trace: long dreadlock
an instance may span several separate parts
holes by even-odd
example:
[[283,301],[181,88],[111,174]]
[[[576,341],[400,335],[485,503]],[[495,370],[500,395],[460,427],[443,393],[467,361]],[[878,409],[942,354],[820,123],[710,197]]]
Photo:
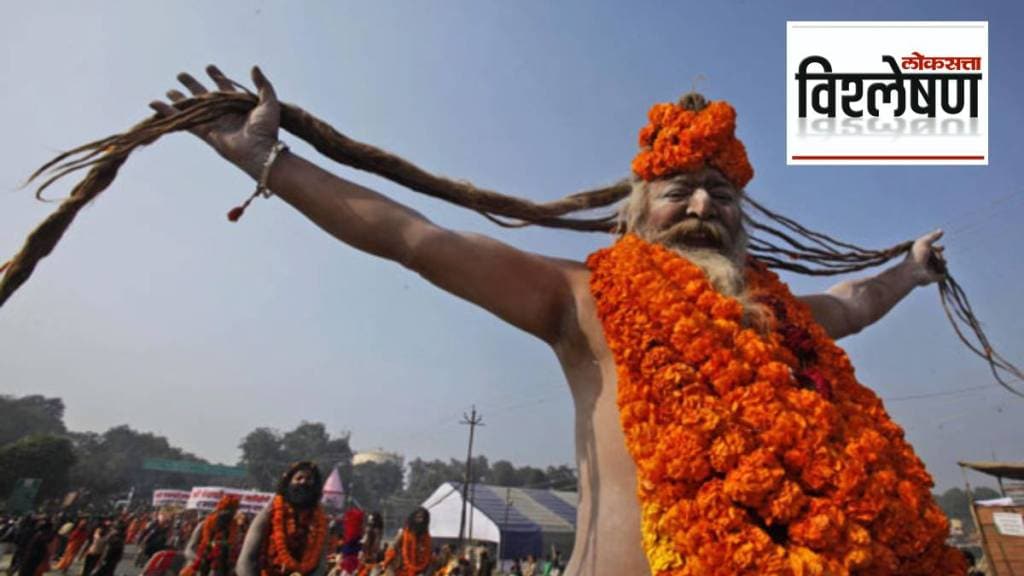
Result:
[[[608,186],[572,194],[553,202],[537,203],[432,174],[394,154],[350,138],[298,106],[281,103],[281,127],[336,162],[379,175],[418,192],[470,209],[501,226],[514,228],[534,225],[581,231],[615,233],[618,212],[612,207],[631,194],[631,183],[626,179]],[[0,307],[29,278],[37,263],[53,250],[80,210],[112,183],[120,167],[136,149],[152,143],[165,134],[189,130],[229,114],[248,114],[258,103],[257,95],[247,92],[210,92],[174,103],[180,113],[167,117],[155,115],[118,134],[79,146],[50,160],[29,177],[28,183],[40,181],[35,194],[40,200],[43,191],[58,180],[74,172],[89,169],[86,175],[73,189],[69,197],[28,236],[22,249],[8,262],[0,266]],[[793,220],[773,212],[745,195],[744,200],[752,209],[745,218],[752,231],[748,251],[771,268],[816,276],[838,275],[880,266],[908,252],[913,244],[908,241],[880,250],[867,249],[807,228]],[[1010,380],[1024,380],[1024,373],[994,350],[963,291],[940,260],[932,262],[943,275],[938,284],[942,305],[958,337],[969,349],[987,362],[997,383],[1022,398],[1024,394],[1011,385]]]

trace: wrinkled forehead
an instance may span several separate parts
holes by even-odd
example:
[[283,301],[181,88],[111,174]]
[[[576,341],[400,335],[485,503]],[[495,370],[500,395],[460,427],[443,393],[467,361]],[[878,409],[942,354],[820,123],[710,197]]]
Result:
[[735,192],[735,188],[723,174],[714,168],[703,168],[695,171],[682,173],[659,179],[650,182],[650,190],[656,194],[665,191],[683,187],[690,188],[702,187],[707,189],[716,188],[727,188]]

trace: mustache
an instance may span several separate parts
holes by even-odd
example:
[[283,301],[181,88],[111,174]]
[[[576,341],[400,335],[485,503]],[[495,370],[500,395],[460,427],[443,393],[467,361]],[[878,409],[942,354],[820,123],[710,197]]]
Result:
[[684,243],[688,239],[709,239],[719,246],[725,248],[730,248],[733,243],[732,235],[724,225],[717,221],[711,220],[704,220],[697,218],[688,218],[657,234],[656,241],[669,243],[678,242]]

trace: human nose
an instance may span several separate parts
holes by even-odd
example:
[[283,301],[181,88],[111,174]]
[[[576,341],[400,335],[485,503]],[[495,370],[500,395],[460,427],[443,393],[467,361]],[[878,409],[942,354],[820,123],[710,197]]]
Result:
[[691,195],[687,207],[687,215],[694,216],[701,219],[707,218],[712,212],[713,208],[710,195],[704,188],[697,188]]

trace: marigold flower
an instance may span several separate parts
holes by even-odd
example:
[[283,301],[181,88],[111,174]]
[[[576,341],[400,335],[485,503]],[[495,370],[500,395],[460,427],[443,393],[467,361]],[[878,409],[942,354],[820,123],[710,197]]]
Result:
[[809,499],[796,482],[789,480],[784,480],[777,492],[767,499],[758,511],[759,514],[768,526],[779,524],[784,525],[789,523],[800,514]]
[[649,123],[638,132],[638,143],[641,149],[632,162],[633,171],[641,178],[649,180],[696,169],[705,164],[718,170],[738,188],[743,188],[753,176],[753,171],[746,154],[745,147],[735,136],[735,111],[728,103],[719,101],[711,103],[698,113],[670,103],[655,104],[648,112]]
[[726,430],[718,435],[713,441],[710,451],[710,461],[715,470],[721,473],[729,472],[736,466],[741,456],[750,451],[754,445],[752,435],[740,426],[734,424],[728,426]]
[[813,498],[810,503],[807,510],[802,517],[793,522],[789,528],[789,536],[792,541],[818,551],[825,551],[837,545],[846,528],[846,517],[834,503],[824,498]]
[[744,506],[756,508],[761,506],[764,502],[765,498],[776,491],[785,476],[785,471],[770,451],[762,448],[742,457],[738,465],[726,475],[724,486],[725,493],[734,501]]
[[[931,478],[875,394],[857,383],[849,359],[813,320],[810,311],[769,271],[753,260],[747,271],[749,285],[776,314],[771,333],[763,335],[741,325],[736,302],[715,292],[699,268],[666,249],[627,234],[613,247],[590,256],[592,295],[617,367],[620,419],[629,451],[636,464],[644,549],[655,575],[707,574],[963,574],[963,560],[944,544],[948,523],[930,496]],[[714,123],[691,116],[692,132],[675,132],[680,148],[694,149],[715,140]],[[652,111],[652,120],[671,123],[686,116],[670,105]],[[801,388],[793,374],[812,374],[819,385]],[[646,134],[656,148],[667,133]]]

